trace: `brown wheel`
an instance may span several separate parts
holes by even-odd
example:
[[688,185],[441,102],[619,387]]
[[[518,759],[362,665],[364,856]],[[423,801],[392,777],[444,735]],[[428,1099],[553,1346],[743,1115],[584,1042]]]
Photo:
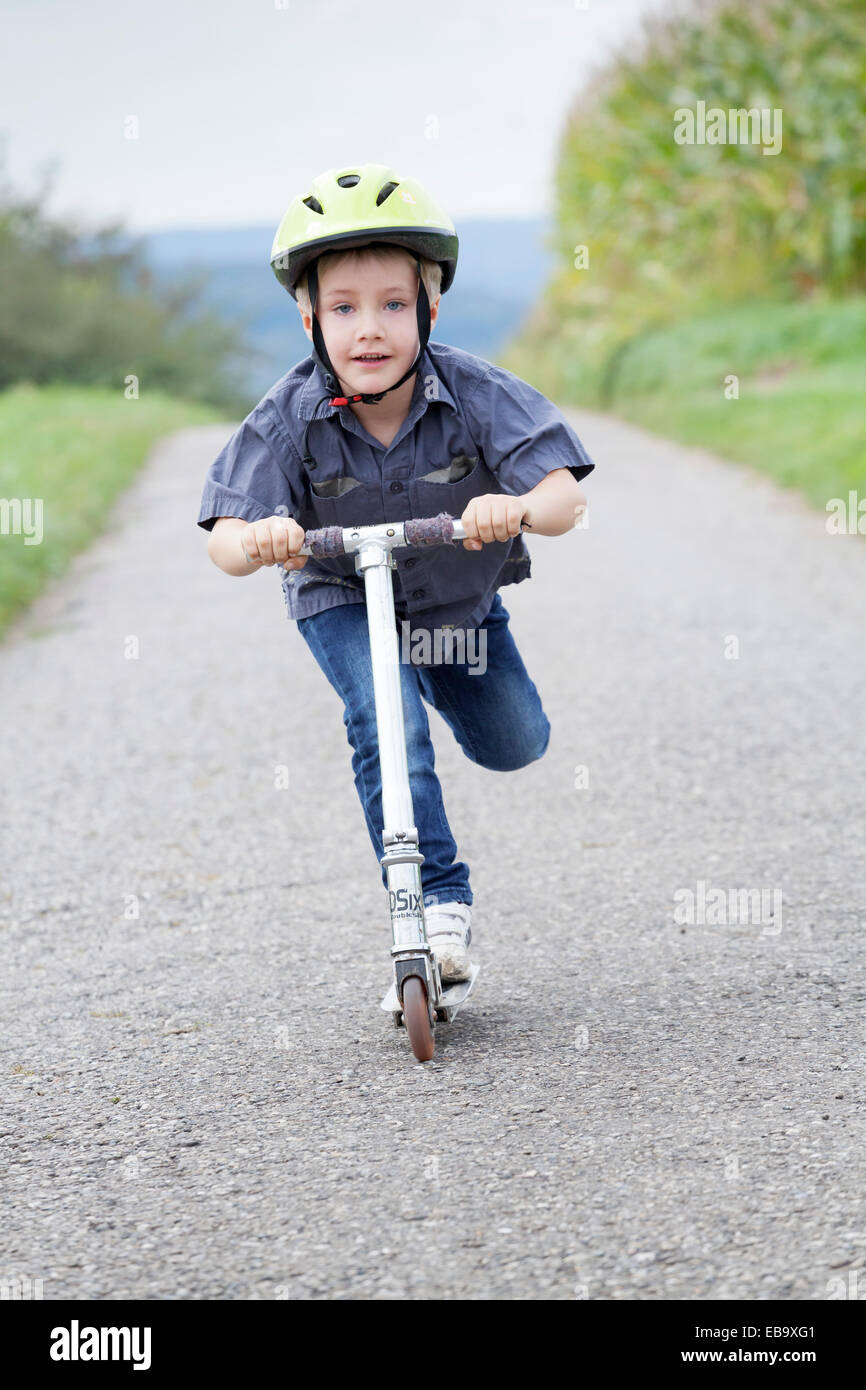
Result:
[[404,978],[402,995],[403,1018],[414,1056],[421,1062],[431,1060],[434,1054],[434,1037],[433,1028],[430,1021],[426,986],[420,977],[414,975]]

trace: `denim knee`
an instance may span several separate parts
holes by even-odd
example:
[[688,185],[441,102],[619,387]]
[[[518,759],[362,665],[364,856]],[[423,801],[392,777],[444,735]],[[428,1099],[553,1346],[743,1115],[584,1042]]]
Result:
[[543,740],[535,759],[536,760],[540,759],[547,750],[550,741],[551,727],[549,720],[544,715],[544,729]]
[[502,748],[493,757],[477,758],[478,764],[489,770],[506,771],[518,770],[541,758],[546,751],[549,744],[551,725],[546,716],[542,715],[541,735],[530,747],[524,742],[514,741],[508,749]]

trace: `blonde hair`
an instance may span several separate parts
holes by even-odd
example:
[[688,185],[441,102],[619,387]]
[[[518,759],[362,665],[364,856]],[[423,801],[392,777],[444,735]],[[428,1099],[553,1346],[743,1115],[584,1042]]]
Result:
[[[382,243],[375,243],[368,246],[353,248],[343,251],[326,252],[317,259],[317,267],[320,280],[324,267],[345,257],[355,257],[369,253],[381,258],[390,253],[401,252],[407,256],[411,255],[404,247]],[[439,295],[441,290],[442,268],[440,263],[419,256],[421,275],[431,306]],[[311,307],[308,286],[308,275],[306,269],[295,286],[297,303],[302,313],[311,317]],[[413,271],[415,263],[412,259]]]

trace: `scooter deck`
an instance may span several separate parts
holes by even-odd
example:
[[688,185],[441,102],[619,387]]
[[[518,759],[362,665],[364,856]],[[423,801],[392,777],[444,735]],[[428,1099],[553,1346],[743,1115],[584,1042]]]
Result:
[[[470,967],[470,978],[443,986],[441,1002],[436,1009],[436,1016],[439,1021],[451,1022],[472,991],[480,971],[480,966],[474,962]],[[399,1024],[402,1011],[396,989],[396,984],[392,983],[391,987],[382,1000],[380,1008],[395,1015],[395,1021]]]

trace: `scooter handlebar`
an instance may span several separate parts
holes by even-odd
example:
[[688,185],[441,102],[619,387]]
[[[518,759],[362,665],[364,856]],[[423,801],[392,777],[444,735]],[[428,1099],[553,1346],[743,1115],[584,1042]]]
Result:
[[[405,540],[395,542],[394,548],[401,545],[410,546],[438,545],[466,539],[466,532],[461,520],[443,512],[434,517],[410,520],[391,524],[396,532],[402,531]],[[361,537],[364,531],[372,533],[382,530],[381,526],[342,528],[334,526],[306,531],[304,544],[297,553],[323,558],[346,554],[346,536]],[[354,543],[349,550],[354,551],[359,547]]]

